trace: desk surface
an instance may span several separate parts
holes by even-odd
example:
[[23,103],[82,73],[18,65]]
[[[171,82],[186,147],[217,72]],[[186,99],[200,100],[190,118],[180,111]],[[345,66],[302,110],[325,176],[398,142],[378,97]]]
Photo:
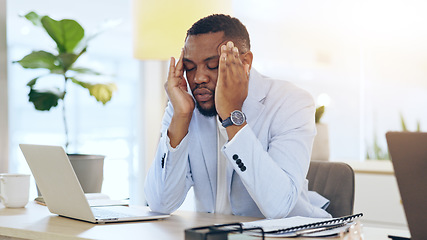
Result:
[[[20,208],[16,209],[6,208],[0,205],[0,238],[4,236],[16,238],[52,240],[63,239],[149,239],[175,240],[180,239],[184,240],[184,229],[199,226],[204,226],[213,224],[237,222],[252,221],[258,219],[256,218],[206,213],[201,213],[186,211],[178,211],[168,218],[164,220],[147,221],[139,222],[103,224],[105,225],[94,224],[61,217],[50,213],[46,207],[31,202],[24,208]],[[369,228],[364,229],[366,239],[384,240],[388,239],[386,234],[400,234],[407,235],[407,231],[389,229]]]

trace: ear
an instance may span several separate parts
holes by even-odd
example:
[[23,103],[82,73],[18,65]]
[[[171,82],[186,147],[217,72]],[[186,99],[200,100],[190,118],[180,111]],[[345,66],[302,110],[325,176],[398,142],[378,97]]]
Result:
[[253,53],[250,51],[247,52],[241,55],[241,60],[244,66],[245,64],[249,65],[249,70],[251,70],[251,67],[253,59]]

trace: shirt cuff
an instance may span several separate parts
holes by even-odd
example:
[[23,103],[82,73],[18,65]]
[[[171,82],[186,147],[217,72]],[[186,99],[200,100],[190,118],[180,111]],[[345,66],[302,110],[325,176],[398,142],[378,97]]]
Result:
[[230,145],[231,145],[236,141],[235,139],[239,138],[239,136],[243,134],[241,133],[247,130],[244,130],[248,128],[248,124],[247,124],[237,132],[234,137],[223,146],[223,150],[224,149]]
[[166,138],[166,144],[169,152],[171,152],[171,153],[179,151],[180,148],[182,148],[181,146],[186,144],[188,137],[187,137],[189,134],[189,130],[187,133],[181,141],[175,148],[170,145],[170,139],[166,132],[165,136]]

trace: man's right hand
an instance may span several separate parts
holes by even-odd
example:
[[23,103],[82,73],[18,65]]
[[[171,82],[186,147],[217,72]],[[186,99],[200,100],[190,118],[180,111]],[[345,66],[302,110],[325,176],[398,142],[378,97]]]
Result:
[[165,84],[166,92],[172,105],[173,105],[174,111],[172,119],[168,129],[168,135],[170,139],[170,143],[172,147],[176,147],[186,135],[188,131],[188,127],[191,120],[192,114],[195,107],[194,101],[187,89],[187,84],[185,79],[183,75],[184,74],[183,57],[183,51],[182,51],[178,62],[175,67],[175,58],[172,57],[170,62],[168,78]]

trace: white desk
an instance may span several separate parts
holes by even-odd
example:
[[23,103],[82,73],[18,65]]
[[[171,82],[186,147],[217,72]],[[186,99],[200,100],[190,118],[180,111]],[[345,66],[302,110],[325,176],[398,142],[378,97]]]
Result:
[[[217,214],[201,213],[186,211],[178,211],[169,218],[162,220],[139,222],[106,224],[102,225],[94,224],[62,217],[52,214],[48,211],[47,207],[39,205],[31,201],[26,207],[17,209],[5,208],[0,204],[0,239],[12,239],[16,238],[31,239],[56,240],[61,239],[67,240],[72,239],[130,239],[139,239],[184,240],[184,230],[193,227],[224,223],[251,221],[256,220],[256,218]],[[388,239],[386,234],[407,235],[407,231],[399,230],[374,228],[364,227],[365,235],[367,240],[384,240]]]

